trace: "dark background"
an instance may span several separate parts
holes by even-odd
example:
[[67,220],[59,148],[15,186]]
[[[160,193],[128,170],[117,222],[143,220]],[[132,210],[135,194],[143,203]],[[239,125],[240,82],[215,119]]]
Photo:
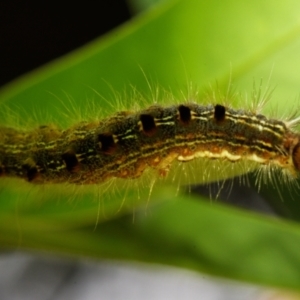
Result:
[[71,2],[64,3],[62,1],[60,6],[58,2],[44,1],[39,2],[31,0],[28,1],[0,0],[0,86],[29,71],[67,53],[73,49],[77,48],[112,29],[130,18],[130,13],[126,0],[90,1],[82,1],[72,2],[72,6],[68,5]]

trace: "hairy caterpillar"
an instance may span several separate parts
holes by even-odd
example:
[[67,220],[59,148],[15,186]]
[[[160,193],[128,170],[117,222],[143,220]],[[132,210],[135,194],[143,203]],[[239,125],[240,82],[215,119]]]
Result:
[[84,185],[101,183],[113,178],[135,179],[140,177],[146,169],[151,168],[156,170],[160,177],[166,177],[174,161],[187,162],[196,159],[206,158],[232,162],[243,161],[252,161],[258,165],[282,169],[285,174],[295,176],[300,169],[300,134],[291,129],[299,122],[299,119],[284,121],[268,118],[251,110],[234,109],[227,105],[217,103],[204,105],[190,101],[184,103],[165,106],[155,105],[136,111],[122,111],[103,119],[90,122],[81,122],[63,131],[54,125],[42,126],[30,131],[25,131],[8,127],[1,127],[0,134],[0,173],[2,177],[20,177],[32,183],[68,183]]

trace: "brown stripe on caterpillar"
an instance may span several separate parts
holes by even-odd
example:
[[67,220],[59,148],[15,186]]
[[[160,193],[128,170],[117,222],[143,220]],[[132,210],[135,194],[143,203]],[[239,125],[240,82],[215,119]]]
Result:
[[9,128],[2,128],[0,144],[0,162],[2,176],[22,177],[31,182],[45,182],[56,183],[67,182],[79,184],[99,183],[111,178],[139,178],[147,167],[154,168],[163,176],[167,175],[172,162],[176,159],[180,161],[187,161],[200,157],[206,157],[216,159],[226,159],[230,161],[245,160],[251,160],[261,164],[276,165],[295,173],[300,170],[299,134],[290,130],[284,122],[267,118],[263,116],[242,110],[236,110],[219,104],[213,105],[199,105],[195,103],[177,104],[164,107],[157,105],[136,112],[124,111],[100,121],[90,122],[82,122],[66,130],[60,130],[54,126],[41,126],[35,130],[28,132],[24,132]]

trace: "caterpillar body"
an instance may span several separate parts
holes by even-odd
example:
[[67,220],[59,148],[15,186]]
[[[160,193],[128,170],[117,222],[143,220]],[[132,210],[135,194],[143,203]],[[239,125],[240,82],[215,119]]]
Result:
[[233,162],[244,160],[253,161],[263,165],[279,167],[295,176],[300,169],[300,134],[292,130],[293,126],[298,123],[297,119],[286,122],[268,118],[250,111],[234,109],[220,104],[212,105],[201,105],[192,102],[182,104],[165,106],[153,105],[147,108],[136,112],[124,111],[117,113],[110,117],[92,122],[81,122],[63,131],[54,125],[42,126],[30,131],[24,131],[6,127],[0,128],[0,176],[5,177],[19,177],[33,183],[52,183],[97,184],[113,178],[139,178],[148,167],[156,170],[160,176],[166,176],[174,160],[185,162],[199,158],[205,158],[225,160]]

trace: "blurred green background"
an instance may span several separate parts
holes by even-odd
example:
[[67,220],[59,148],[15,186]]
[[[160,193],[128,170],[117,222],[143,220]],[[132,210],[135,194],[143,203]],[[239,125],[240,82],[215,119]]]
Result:
[[[298,1],[215,1],[178,0],[164,1],[139,13],[126,23],[82,47],[43,66],[3,87],[0,92],[0,98],[7,108],[44,122],[47,115],[61,124],[67,124],[60,112],[71,97],[78,108],[84,110],[88,102],[95,101],[106,111],[111,110],[108,102],[118,95],[128,95],[122,99],[125,106],[131,106],[134,100],[130,96],[133,87],[146,97],[154,97],[147,81],[164,89],[171,90],[178,99],[187,92],[187,85],[191,82],[198,87],[200,98],[211,85],[225,92],[231,77],[234,90],[241,91],[243,97],[238,98],[236,105],[244,108],[246,99],[251,102],[254,81],[259,86],[261,79],[265,88],[269,86],[276,88],[264,111],[268,115],[277,111],[277,116],[298,111],[299,77],[298,73],[300,42],[299,12],[300,8]],[[195,199],[192,195],[181,193],[175,198],[177,185],[163,184],[156,189],[148,202],[149,187],[141,187],[139,196],[125,184],[112,193],[97,198],[97,189],[88,188],[76,193],[71,187],[57,187],[66,191],[55,192],[52,187],[33,187],[14,181],[3,181],[0,193],[0,246],[4,249],[24,249],[78,256],[136,260],[174,265],[220,276],[271,286],[300,290],[300,232],[299,221],[298,184],[291,185],[278,177],[273,184],[262,186],[261,190],[282,216],[296,221],[265,216],[225,206],[217,202],[207,201],[205,197]],[[4,119],[7,110],[0,111],[0,118]],[[281,190],[281,199],[276,188]],[[142,6],[136,6],[139,11]]]

